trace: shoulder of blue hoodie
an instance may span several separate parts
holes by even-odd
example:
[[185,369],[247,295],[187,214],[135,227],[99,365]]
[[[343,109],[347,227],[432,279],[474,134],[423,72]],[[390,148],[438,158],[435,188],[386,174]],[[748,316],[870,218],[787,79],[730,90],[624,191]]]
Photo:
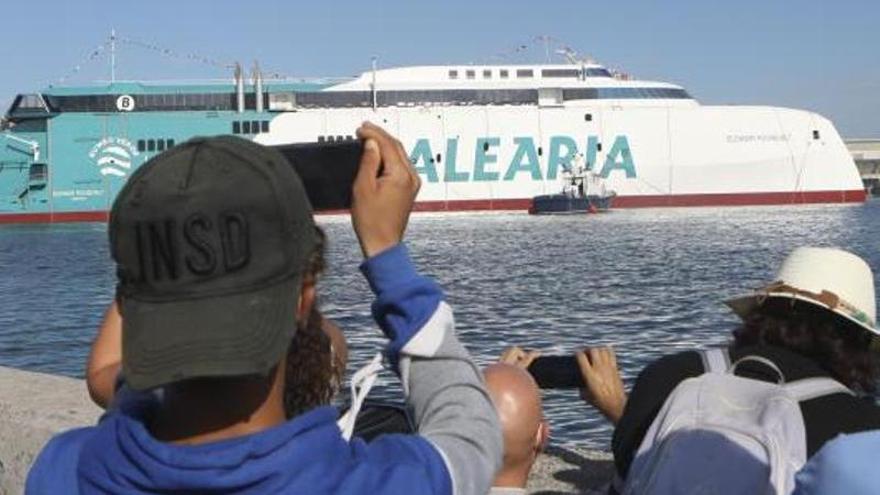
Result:
[[876,465],[877,454],[880,450],[880,430],[846,435],[841,435],[826,444],[808,462],[796,476],[796,487],[794,493],[800,495],[845,494],[849,495],[874,494],[880,493],[880,477],[877,473]]
[[[392,493],[473,494],[486,493],[501,460],[502,441],[496,414],[482,384],[482,375],[455,336],[452,312],[444,302],[442,292],[431,280],[417,274],[402,244],[366,261],[361,267],[377,297],[373,305],[373,315],[390,340],[387,356],[401,376],[409,403],[414,408],[419,436],[386,435],[368,444],[356,439],[346,444],[332,420],[333,414],[324,408],[307,413],[282,426],[295,441],[272,442],[286,437],[273,429],[253,436],[200,446],[196,449],[156,442],[134,415],[124,412],[109,413],[98,426],[66,433],[54,438],[39,456],[28,478],[27,493],[52,493],[71,490],[71,480],[77,480],[82,492],[111,492],[124,488],[107,482],[124,482],[127,490],[135,486],[142,492],[180,488],[188,489],[255,486],[267,480],[283,492],[307,489],[311,493],[342,493]],[[306,445],[306,451],[286,447],[293,444]],[[255,451],[264,458],[263,462],[252,461]],[[126,475],[119,475],[128,461],[131,465]],[[304,476],[296,475],[300,468],[311,474]],[[284,471],[288,476],[273,475]]]

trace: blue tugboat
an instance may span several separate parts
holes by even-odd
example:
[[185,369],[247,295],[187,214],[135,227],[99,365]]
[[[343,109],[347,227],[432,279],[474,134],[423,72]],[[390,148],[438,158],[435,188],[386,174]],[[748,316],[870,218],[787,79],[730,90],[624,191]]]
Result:
[[564,185],[561,193],[533,197],[529,213],[539,215],[557,215],[607,212],[611,207],[617,192],[607,189],[603,178],[591,170],[579,166],[577,170],[565,169],[563,177]]

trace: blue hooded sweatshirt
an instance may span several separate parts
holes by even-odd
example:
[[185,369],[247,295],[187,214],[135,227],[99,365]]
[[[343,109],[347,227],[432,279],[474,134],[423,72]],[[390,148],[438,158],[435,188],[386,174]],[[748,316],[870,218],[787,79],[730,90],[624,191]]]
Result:
[[880,476],[877,472],[877,459],[880,452],[880,431],[871,431],[848,435],[840,435],[827,443],[808,462],[796,476],[796,487],[794,493],[798,495],[832,495],[836,494],[857,495],[870,495],[880,493]]
[[[107,415],[98,427],[75,430],[61,435],[43,453],[30,475],[28,493],[77,493],[118,493],[193,493],[234,494],[300,493],[307,494],[344,493],[417,493],[432,494],[451,493],[450,479],[440,455],[427,440],[418,436],[388,435],[367,444],[358,439],[348,442],[343,439],[336,424],[337,410],[322,406],[281,425],[252,435],[195,446],[183,446],[160,442],[151,436],[141,421],[127,413]],[[78,462],[72,465],[76,456],[69,456],[69,447],[79,449]]]

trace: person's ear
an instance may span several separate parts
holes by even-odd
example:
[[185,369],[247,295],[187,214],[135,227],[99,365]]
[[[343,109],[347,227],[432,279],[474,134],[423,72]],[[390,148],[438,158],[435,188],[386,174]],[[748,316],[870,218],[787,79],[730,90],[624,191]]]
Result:
[[535,441],[534,447],[536,452],[543,452],[547,445],[549,439],[550,433],[550,429],[549,425],[546,421],[542,420],[539,424],[536,432]]
[[307,322],[316,298],[316,287],[313,279],[307,278],[303,282],[300,292],[297,308],[296,320],[304,326]]

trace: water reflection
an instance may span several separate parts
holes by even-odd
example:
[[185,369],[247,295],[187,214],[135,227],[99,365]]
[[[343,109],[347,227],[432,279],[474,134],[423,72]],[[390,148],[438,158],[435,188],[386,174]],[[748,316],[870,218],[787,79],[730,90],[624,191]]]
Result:
[[[866,257],[874,268],[880,267],[877,232],[880,227],[880,201],[863,205],[710,209],[620,210],[603,215],[568,217],[532,217],[521,214],[480,213],[413,216],[408,239],[416,264],[442,284],[455,311],[460,336],[481,364],[495,360],[505,346],[515,344],[554,353],[567,353],[587,345],[611,344],[617,347],[622,368],[628,383],[648,361],[677,350],[724,343],[736,320],[720,303],[721,299],[763,284],[788,251],[799,245],[842,246]],[[114,286],[104,225],[91,224],[68,226],[0,226],[0,364],[81,376],[90,339]],[[383,343],[370,318],[368,288],[356,269],[361,257],[347,217],[323,217],[319,220],[329,235],[329,270],[320,288],[324,312],[338,321],[351,342],[353,365],[362,364]],[[576,391],[548,391],[544,397],[555,441],[607,448],[611,431],[598,414],[580,401]],[[390,375],[381,382],[380,395],[399,392],[394,378]]]

